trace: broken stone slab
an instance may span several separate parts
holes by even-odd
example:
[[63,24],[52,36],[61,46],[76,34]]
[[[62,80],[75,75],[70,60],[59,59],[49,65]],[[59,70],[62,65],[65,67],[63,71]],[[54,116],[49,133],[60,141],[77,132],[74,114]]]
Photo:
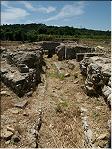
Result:
[[10,140],[9,140],[5,142],[6,145],[10,144]]
[[78,80],[77,80],[73,82],[75,83],[73,84],[76,84],[80,81]]
[[28,114],[25,110],[23,113],[23,116],[29,116],[29,112]]
[[111,93],[111,88],[110,87],[105,85],[102,90],[103,95],[107,98],[108,98],[108,97]]
[[103,56],[105,54],[101,53],[76,53],[76,59],[79,63],[82,59],[83,60],[84,57],[88,57],[99,56]]
[[28,102],[27,100],[23,100],[25,101],[16,102],[18,103],[14,104],[15,107],[21,108],[25,108],[27,106]]
[[65,76],[66,77],[70,77],[70,73],[65,73],[64,77]]
[[21,111],[16,108],[11,108],[10,111],[12,114],[17,114]]

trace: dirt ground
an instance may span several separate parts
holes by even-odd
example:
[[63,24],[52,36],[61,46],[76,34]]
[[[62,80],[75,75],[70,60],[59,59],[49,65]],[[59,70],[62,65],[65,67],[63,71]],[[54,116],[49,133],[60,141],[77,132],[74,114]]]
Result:
[[[39,116],[39,110],[42,109],[42,124],[41,128],[39,132],[38,143],[38,148],[79,148],[90,147],[86,140],[83,125],[82,117],[81,113],[81,109],[86,109],[86,115],[88,126],[92,133],[91,136],[91,141],[92,147],[101,147],[101,148],[105,147],[108,141],[109,133],[108,120],[110,120],[110,110],[104,100],[102,96],[96,97],[91,97],[87,96],[83,89],[84,85],[84,79],[80,72],[79,67],[79,63],[74,60],[75,64],[73,68],[66,66],[71,61],[62,61],[62,68],[64,72],[70,75],[58,75],[57,69],[54,62],[58,62],[56,54],[53,57],[48,59],[45,55],[44,58],[46,65],[42,68],[46,71],[42,75],[42,83],[40,83],[35,91],[34,91],[32,96],[30,97],[25,96],[21,98],[17,97],[12,91],[3,84],[1,84],[1,91],[5,91],[5,93],[1,95],[1,130],[5,129],[9,126],[19,133],[20,139],[17,143],[10,140],[1,139],[1,147],[4,148],[8,147],[9,148],[14,148],[18,147],[27,148],[35,147],[34,139],[31,134],[31,130]],[[19,108],[15,107],[15,102],[21,102],[25,100],[29,103],[23,108]]]

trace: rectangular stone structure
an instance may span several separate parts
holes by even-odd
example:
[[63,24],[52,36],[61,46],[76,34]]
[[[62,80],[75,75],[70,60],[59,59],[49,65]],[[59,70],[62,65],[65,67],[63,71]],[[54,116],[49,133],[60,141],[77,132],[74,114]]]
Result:
[[20,97],[21,97],[26,93],[28,92],[36,86],[36,84],[38,84],[40,80],[40,74],[34,69],[29,69],[29,72],[27,73],[20,73],[16,67],[12,67],[8,64],[5,62],[1,64],[1,79],[4,84],[10,88]]
[[88,57],[99,56],[103,56],[105,54],[101,53],[76,53],[76,59],[79,63],[82,59],[83,61],[84,56]]

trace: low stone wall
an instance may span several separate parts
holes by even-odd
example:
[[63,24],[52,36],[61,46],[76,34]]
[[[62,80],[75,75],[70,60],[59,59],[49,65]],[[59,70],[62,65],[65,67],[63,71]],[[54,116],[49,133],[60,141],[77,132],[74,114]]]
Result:
[[60,45],[60,42],[48,41],[41,41],[43,42],[38,42],[38,45],[42,47],[43,49],[44,54],[47,54],[49,59],[50,58],[51,58],[54,53],[55,55],[55,48]]
[[96,56],[92,57],[85,57],[80,63],[80,69],[82,74],[86,76],[85,84],[85,88],[88,95],[99,94],[103,94],[104,96],[107,100],[108,105],[111,105],[111,61],[110,59]]
[[84,57],[88,57],[99,56],[103,56],[105,54],[101,53],[76,53],[76,59],[79,63],[82,59],[83,60]]
[[28,66],[30,68],[35,68],[35,67],[40,65],[42,61],[42,55],[41,51],[35,51],[37,52],[33,51],[34,52],[30,51],[32,52],[28,51],[21,51],[17,52],[11,52],[7,53],[7,61],[8,63],[17,67],[19,67],[20,64],[24,64]]
[[[17,70],[14,72],[13,68],[11,66],[11,70],[7,69],[5,69],[5,72],[2,68],[1,71],[1,78],[3,83],[10,88],[20,97],[24,96],[24,94],[35,88],[37,84],[38,84],[40,79],[40,75],[36,73],[38,72],[34,71],[36,70],[30,69],[28,73],[25,73],[21,75],[21,73]],[[13,71],[13,72],[11,71],[12,69]],[[38,75],[38,79],[37,77]]]
[[79,53],[90,53],[96,51],[94,50],[96,49],[92,48],[86,46],[78,45],[77,44],[72,46],[73,45],[67,45],[61,44],[60,46],[56,47],[57,54],[58,58],[58,60],[71,59],[75,59],[76,58],[76,54]]
[[1,79],[3,83],[9,87],[20,97],[24,96],[23,95],[31,90],[33,90],[41,80],[41,74],[42,64],[43,60],[42,53],[41,51],[21,51],[21,50],[18,52],[8,52],[5,60],[2,60],[1,65]]

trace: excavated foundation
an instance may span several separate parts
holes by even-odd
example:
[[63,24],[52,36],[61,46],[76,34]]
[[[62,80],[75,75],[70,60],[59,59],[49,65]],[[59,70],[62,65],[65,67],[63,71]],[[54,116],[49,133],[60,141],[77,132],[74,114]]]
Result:
[[5,58],[1,63],[1,79],[4,84],[9,87],[20,97],[24,96],[25,94],[26,93],[30,91],[35,89],[35,88],[41,80],[41,76],[42,62],[42,55],[41,51],[37,51],[33,52],[27,51],[21,51],[17,52],[7,52],[6,60]]

